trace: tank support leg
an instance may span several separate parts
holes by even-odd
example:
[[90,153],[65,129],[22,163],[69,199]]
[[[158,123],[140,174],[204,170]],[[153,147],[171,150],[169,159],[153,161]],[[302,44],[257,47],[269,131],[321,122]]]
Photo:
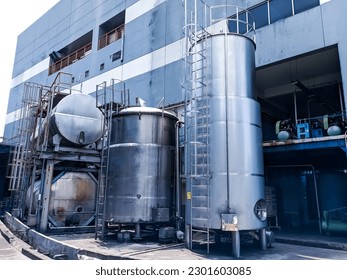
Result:
[[191,236],[191,232],[190,228],[191,226],[187,224],[185,227],[185,242],[186,248],[192,250],[192,243]]
[[48,222],[48,217],[50,196],[50,192],[53,176],[54,166],[54,162],[50,159],[47,163],[45,175],[44,186],[42,198],[42,206],[40,224],[40,232],[44,234],[47,230]]
[[136,223],[138,224],[135,224],[135,234],[133,239],[135,240],[139,240],[138,241],[142,239],[141,234],[141,227],[140,223]]
[[240,257],[240,235],[239,231],[232,231],[232,253],[233,257],[238,258]]
[[260,237],[259,235],[260,241],[260,245],[262,250],[266,250],[267,248],[266,232],[266,229],[261,229],[260,232]]

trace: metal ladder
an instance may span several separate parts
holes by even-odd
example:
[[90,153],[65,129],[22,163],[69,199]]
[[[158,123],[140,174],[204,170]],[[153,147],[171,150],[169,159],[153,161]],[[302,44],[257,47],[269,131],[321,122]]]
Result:
[[33,162],[35,154],[33,142],[34,142],[31,138],[34,136],[37,119],[37,115],[36,113],[42,91],[42,86],[34,83],[26,83],[24,89],[21,108],[20,110],[19,123],[17,129],[17,140],[13,148],[12,155],[12,159],[10,164],[10,174],[8,177],[10,180],[8,190],[12,192],[11,204],[13,210],[17,212],[19,216],[23,214],[25,193],[32,182],[31,174],[33,167]]
[[[109,181],[109,163],[110,149],[112,125],[112,117],[114,113],[118,113],[120,109],[125,108],[130,101],[127,97],[129,92],[124,88],[124,84],[121,80],[111,79],[111,92],[108,99],[108,90],[106,82],[104,82],[96,86],[96,105],[103,114],[104,118],[103,125],[103,131],[102,146],[100,156],[100,165],[98,179],[95,224],[95,239],[99,239],[102,240],[106,232],[105,225],[105,219],[104,219],[106,207],[106,198]],[[121,92],[121,98],[120,102],[115,102],[115,81],[121,82],[123,85]]]
[[189,14],[187,1],[185,1],[185,25],[184,29],[185,41],[185,52],[183,56],[185,64],[186,79],[184,84],[185,94],[185,116],[190,128],[186,130],[187,139],[186,144],[187,160],[190,164],[187,168],[186,176],[191,188],[190,197],[187,198],[191,200],[190,207],[190,213],[191,219],[189,247],[193,248],[193,243],[206,244],[208,254],[210,245],[210,217],[209,213],[210,209],[209,200],[210,200],[209,139],[210,131],[209,127],[210,115],[210,107],[207,86],[205,81],[206,77],[207,60],[206,53],[206,39],[209,35],[205,29],[199,23],[199,14],[201,13],[203,18],[202,23],[206,20],[206,8],[202,2],[195,0],[193,10]]
[[[42,111],[44,111],[46,123],[42,128],[40,125],[39,129],[43,132],[43,140],[40,148],[38,147],[41,151],[47,151],[48,147],[49,130],[49,126],[53,108],[60,102],[63,98],[72,93],[72,75],[64,72],[58,72],[52,84],[49,88],[45,88],[44,92],[42,93],[41,102],[41,113],[39,117],[42,122]],[[77,90],[78,93],[82,91]]]
[[[48,122],[44,127],[42,124],[43,119],[49,117],[55,102],[59,102],[62,98],[71,93],[71,81],[72,75],[67,73],[59,72],[56,77],[51,87],[47,87],[33,82],[25,82],[24,89],[19,112],[17,128],[14,146],[11,152],[12,159],[10,164],[9,183],[9,189],[12,193],[11,200],[11,207],[15,213],[18,209],[19,215],[23,215],[25,204],[25,194],[28,188],[34,185],[35,176],[40,163],[39,152],[47,149],[48,129],[49,131]],[[40,147],[41,132],[44,136],[43,143]],[[62,90],[66,91],[64,94]]]
[[[105,202],[106,190],[108,185],[109,179],[109,158],[110,134],[112,127],[112,111],[107,102],[107,88],[106,81],[96,86],[96,105],[103,114],[104,118],[103,125],[103,132],[102,145],[100,157],[100,166],[98,180],[95,223],[95,239],[103,239],[105,232],[104,213],[105,215]],[[101,103],[98,102],[101,98]]]

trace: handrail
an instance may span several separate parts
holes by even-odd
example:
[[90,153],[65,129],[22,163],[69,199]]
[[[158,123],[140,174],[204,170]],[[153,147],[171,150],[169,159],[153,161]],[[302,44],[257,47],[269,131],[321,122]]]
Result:
[[[226,20],[229,23],[236,23],[236,30],[230,30],[226,33],[232,33],[245,36],[255,41],[255,21],[251,13],[248,9],[244,9],[236,5],[223,4],[225,5],[218,5],[210,6],[210,24],[212,25],[220,21]],[[225,15],[220,17],[214,17],[214,14],[224,14],[219,10],[226,10]],[[241,14],[245,14],[246,18],[245,20],[239,18]],[[226,12],[229,10],[234,13],[231,15],[227,15]]]
[[124,28],[124,24],[122,25],[117,27],[108,32],[99,38],[98,49],[99,49],[103,48],[112,43],[123,37]]
[[88,43],[88,44],[79,49],[72,53],[64,57],[58,61],[51,65],[50,64],[49,71],[49,75],[50,75],[71,64],[83,58],[87,55],[91,53],[92,45],[92,43]]

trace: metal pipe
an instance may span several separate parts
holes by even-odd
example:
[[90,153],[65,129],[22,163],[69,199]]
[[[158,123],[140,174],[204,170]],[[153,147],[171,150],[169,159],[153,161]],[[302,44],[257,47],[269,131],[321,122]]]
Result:
[[[229,143],[228,114],[229,110],[228,109],[229,105],[228,98],[228,83],[229,82],[225,81],[225,89],[224,87],[225,93],[225,99],[226,97],[225,104],[225,115],[226,128],[225,126],[226,132],[226,157],[227,183],[227,209],[228,213],[230,213],[231,209],[230,189],[229,168],[229,148],[228,141]],[[224,58],[225,64],[224,62],[225,72],[225,77],[229,77],[228,64],[228,53],[227,34],[227,30],[225,30],[224,35],[224,52],[225,50]]]
[[123,62],[124,56],[124,28],[121,33],[121,40],[122,38],[121,43],[121,54],[120,61]]
[[321,221],[320,208],[318,196],[318,192],[316,175],[316,171],[314,166],[310,164],[300,164],[298,165],[269,165],[265,167],[268,168],[284,168],[303,167],[308,167],[312,169],[314,182],[315,194],[316,202],[317,214],[318,218],[319,230],[320,234],[322,234],[322,228]]
[[179,142],[179,129],[183,124],[183,122],[177,120],[176,125],[176,173],[176,221],[176,231],[180,230],[181,222],[181,193],[180,174],[180,161]]
[[309,97],[307,101],[307,107],[308,115],[308,119],[311,119],[311,113],[310,106],[310,102],[314,100],[309,99],[311,98]]
[[[184,56],[185,61],[184,65],[184,69],[185,75],[184,80],[185,88],[186,86],[187,81],[186,81],[188,73],[188,68],[187,64],[188,56],[187,52],[189,47],[188,44],[188,25],[187,27],[188,21],[188,15],[187,0],[185,2],[184,8],[185,20],[184,32],[185,34],[185,45],[183,50],[184,52],[183,56]],[[188,105],[187,90],[188,89],[184,88],[184,113],[185,121],[187,121],[187,117],[188,111],[187,113]],[[187,134],[187,126],[185,126],[184,129],[185,144],[187,148],[188,147],[187,142],[188,141]],[[184,175],[188,175],[188,168],[186,163],[184,166]],[[188,159],[187,152],[188,154],[188,149],[186,149],[185,152],[185,162],[189,162],[186,160]]]
[[297,102],[296,93],[296,89],[294,92],[294,111],[295,117],[294,115],[295,119],[295,126],[297,123],[297,118],[298,120],[297,115]]
[[122,81],[123,86],[122,91],[122,95],[121,93],[122,99],[122,105],[125,106],[126,104],[126,88],[125,81]]
[[341,83],[339,83],[338,86],[339,93],[340,105],[342,116],[342,120],[345,121],[345,115],[344,110],[345,112],[344,107],[342,93]]

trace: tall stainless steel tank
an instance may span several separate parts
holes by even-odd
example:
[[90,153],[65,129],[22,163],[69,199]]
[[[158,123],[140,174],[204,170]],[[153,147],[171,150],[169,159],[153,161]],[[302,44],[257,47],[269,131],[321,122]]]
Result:
[[[74,226],[86,226],[94,220],[95,210],[96,184],[94,180],[87,173],[79,172],[67,172],[55,178],[51,186],[51,195],[49,199],[48,210],[50,218],[50,223],[57,227]],[[30,209],[30,203],[32,206],[32,213],[36,212],[39,202],[40,197],[41,180],[34,183],[34,190],[31,186],[26,193],[26,200],[25,200],[27,208]]]
[[[231,221],[223,221],[223,214],[235,214],[237,218],[234,222],[239,230],[253,230],[266,228],[266,214],[265,205],[261,118],[259,105],[255,98],[254,78],[255,74],[255,44],[250,38],[241,35],[222,32],[210,36],[205,39],[206,57],[206,81],[209,104],[208,145],[210,182],[209,193],[209,207],[208,222],[198,217],[204,217],[203,213],[199,213],[199,200],[195,200],[193,215],[188,211],[186,216],[188,224],[200,228],[222,229],[222,223]],[[189,138],[194,134],[192,125],[188,123],[187,133]],[[192,185],[188,179],[187,184],[187,191],[192,193]],[[202,202],[200,206],[202,212],[206,203]],[[187,199],[188,208],[192,200]],[[192,165],[188,158],[188,165]]]
[[144,107],[132,107],[123,110],[118,114],[113,117],[109,162],[110,170],[110,179],[106,197],[105,221],[112,221],[116,223],[133,223],[162,222],[169,221],[170,217],[170,209],[172,202],[172,194],[174,182],[175,136],[175,127],[177,119],[173,113],[154,108]]
[[103,117],[101,112],[96,107],[96,103],[95,98],[89,95],[80,93],[75,93],[66,96],[53,108],[50,123],[50,133],[51,137],[55,136],[59,140],[53,139],[51,141],[69,146],[83,146],[94,143],[102,137],[103,131]]

